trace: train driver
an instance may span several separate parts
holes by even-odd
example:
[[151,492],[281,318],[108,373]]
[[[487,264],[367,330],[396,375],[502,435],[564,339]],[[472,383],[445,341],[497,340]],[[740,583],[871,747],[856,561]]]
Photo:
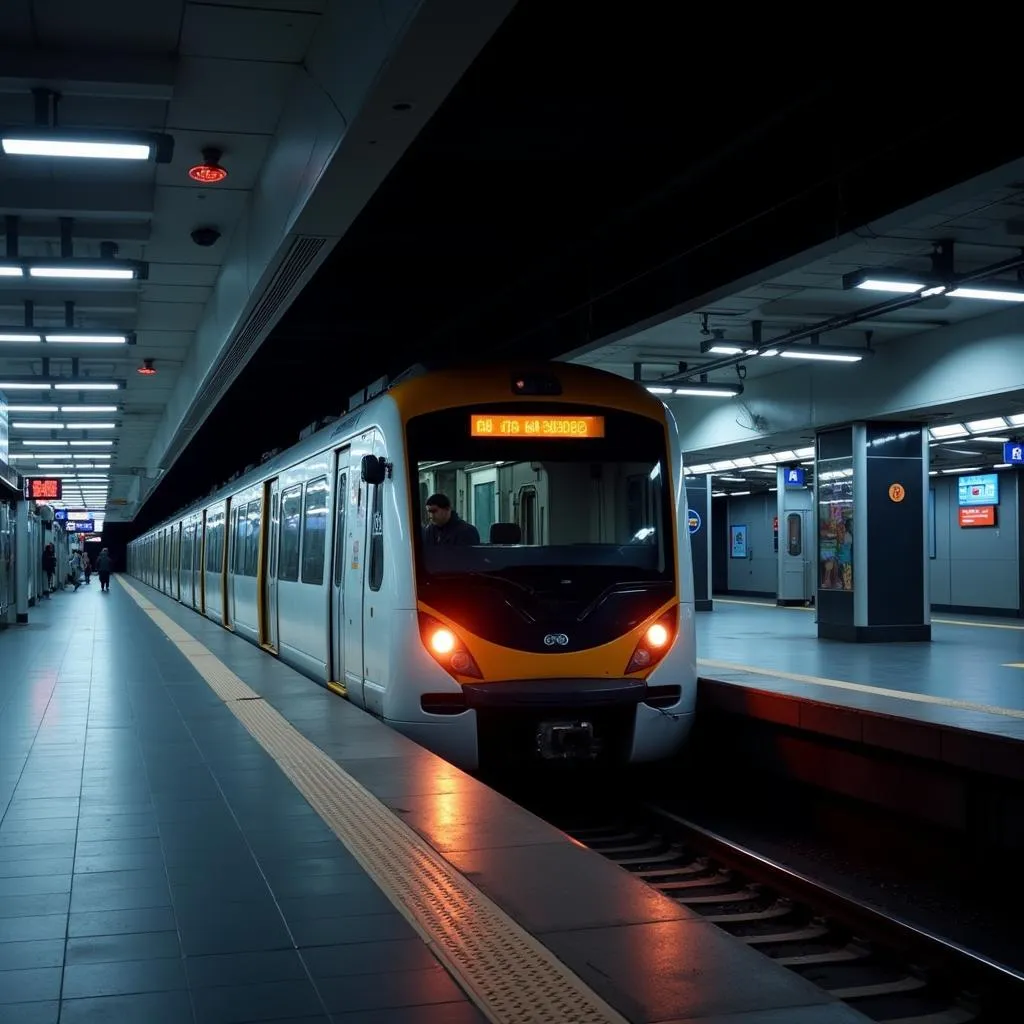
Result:
[[480,545],[479,531],[471,524],[462,519],[452,507],[449,498],[440,492],[428,497],[425,506],[429,521],[424,531],[424,543],[428,545]]

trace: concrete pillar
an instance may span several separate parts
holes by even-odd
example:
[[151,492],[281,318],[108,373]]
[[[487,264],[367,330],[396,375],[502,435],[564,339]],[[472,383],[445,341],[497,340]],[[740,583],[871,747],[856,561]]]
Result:
[[884,421],[852,424],[818,433],[816,440],[815,488],[818,543],[817,576],[818,637],[855,642],[901,642],[930,640],[929,560],[927,547],[928,491],[928,431],[919,424]]
[[812,509],[813,495],[808,485],[805,467],[797,465],[779,465],[777,469],[777,497],[774,528],[778,566],[777,605],[807,605],[815,598],[816,576],[816,524]]
[[23,498],[15,506],[15,575],[16,621],[20,623],[28,623],[29,576],[31,568],[28,521],[29,502]]
[[710,531],[711,527],[711,475],[690,475],[685,477],[685,487],[687,502],[687,528],[689,532],[694,578],[695,611],[709,611],[713,609],[712,592]]

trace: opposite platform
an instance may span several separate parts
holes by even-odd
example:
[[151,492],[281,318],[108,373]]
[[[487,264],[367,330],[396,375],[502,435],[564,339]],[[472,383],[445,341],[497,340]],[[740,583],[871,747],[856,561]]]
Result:
[[482,785],[247,643],[145,586],[103,594],[84,588],[33,610],[31,625],[0,635],[0,807],[0,1019],[24,1023],[104,1020],[160,1022],[332,1021],[347,1024],[480,1021],[491,1020],[623,1020],[752,1024],[855,1021],[864,1019]]

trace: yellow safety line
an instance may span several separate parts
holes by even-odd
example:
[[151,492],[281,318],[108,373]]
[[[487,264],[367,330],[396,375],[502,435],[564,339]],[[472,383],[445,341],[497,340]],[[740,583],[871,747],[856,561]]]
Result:
[[940,705],[948,707],[974,711],[1014,718],[1024,719],[1024,709],[1012,709],[941,697],[935,695],[898,690],[858,683],[825,678],[709,659],[698,659],[697,666],[746,674],[773,677],[803,683],[878,695],[914,702]]
[[[814,607],[799,605],[777,605],[759,601],[723,598],[714,598],[715,603],[751,606],[774,610],[792,610],[806,612],[814,612]],[[1004,623],[977,622],[966,620],[956,620],[937,618],[932,618],[932,622],[936,624],[1018,631],[1024,632],[1024,626]]]
[[167,636],[266,751],[458,981],[487,1018],[497,1024],[554,1024],[573,1021],[582,1024],[627,1024],[626,1019],[605,1002],[537,940],[462,875],[428,843],[293,726],[198,641],[122,578],[115,577],[137,604]]

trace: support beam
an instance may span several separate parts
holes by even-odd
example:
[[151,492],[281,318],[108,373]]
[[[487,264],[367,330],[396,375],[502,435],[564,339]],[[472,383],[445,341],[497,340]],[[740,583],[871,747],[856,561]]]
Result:
[[27,500],[23,499],[18,501],[15,507],[15,578],[16,622],[28,623],[28,604],[29,582],[31,572],[28,525],[28,512],[29,504]]
[[148,183],[79,182],[71,186],[68,182],[23,179],[4,182],[0,195],[0,214],[16,214],[28,218],[93,215],[122,219],[136,220],[152,216],[154,208],[155,186]]
[[3,50],[0,54],[0,93],[25,93],[33,87],[43,85],[67,95],[72,95],[169,101],[172,97],[177,62],[173,58],[132,55],[93,56],[43,50]]
[[[130,220],[126,219],[106,220],[76,218],[74,222],[73,235],[76,240],[132,242],[148,242],[151,235],[151,224],[149,220]],[[17,236],[21,239],[58,239],[60,235],[59,220],[55,217],[48,219],[19,219]],[[0,220],[0,234],[4,233],[5,221]]]

